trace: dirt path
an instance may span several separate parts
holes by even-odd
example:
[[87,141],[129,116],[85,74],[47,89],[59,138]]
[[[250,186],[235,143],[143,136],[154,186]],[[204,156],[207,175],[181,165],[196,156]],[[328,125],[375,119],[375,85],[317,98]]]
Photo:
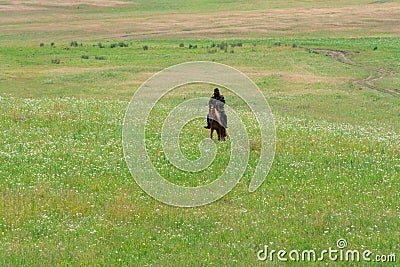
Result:
[[360,80],[353,81],[352,84],[361,88],[371,89],[391,94],[392,95],[400,95],[400,91],[397,91],[392,89],[377,87],[374,82],[388,76],[392,76],[396,73],[383,68],[378,69],[370,66],[354,62],[350,57],[356,53],[349,53],[345,51],[338,50],[324,49],[310,49],[313,53],[329,55],[336,61],[342,63],[351,65],[363,68],[368,70],[374,73],[365,78]]

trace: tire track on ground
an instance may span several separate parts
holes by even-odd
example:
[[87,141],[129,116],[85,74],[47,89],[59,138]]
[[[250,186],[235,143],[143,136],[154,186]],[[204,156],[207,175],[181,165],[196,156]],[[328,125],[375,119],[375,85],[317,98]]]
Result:
[[308,49],[312,52],[318,54],[322,54],[330,56],[336,61],[341,63],[359,67],[361,67],[374,73],[365,78],[351,82],[355,86],[359,86],[362,90],[362,88],[375,90],[393,95],[400,95],[400,91],[394,89],[382,88],[375,85],[374,83],[379,80],[385,77],[389,76],[393,76],[395,73],[392,71],[382,68],[376,68],[363,64],[354,62],[350,57],[357,53],[351,53],[344,51],[340,50],[326,49]]

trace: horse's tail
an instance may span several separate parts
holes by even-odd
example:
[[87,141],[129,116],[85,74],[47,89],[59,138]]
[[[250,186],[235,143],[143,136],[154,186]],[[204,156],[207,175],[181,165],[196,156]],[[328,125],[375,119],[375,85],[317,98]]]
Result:
[[221,125],[223,125],[221,121],[221,117],[219,111],[215,108],[214,107],[215,118],[217,122]]
[[223,127],[226,128],[227,123],[226,122],[226,118],[222,116],[221,115],[220,111],[214,107],[211,107],[209,111],[209,118],[212,119],[217,122]]

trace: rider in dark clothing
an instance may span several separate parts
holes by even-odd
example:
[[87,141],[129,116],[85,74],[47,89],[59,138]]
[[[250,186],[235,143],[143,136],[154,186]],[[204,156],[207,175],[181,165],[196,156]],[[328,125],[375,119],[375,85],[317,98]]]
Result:
[[[226,128],[227,128],[227,117],[224,110],[225,100],[223,95],[221,95],[218,88],[216,88],[215,87],[213,96],[210,98],[209,103],[209,108],[216,108],[216,110],[220,113],[221,117],[221,122],[223,127]],[[210,120],[211,120],[207,114],[207,126],[203,126],[205,127],[203,128],[210,129]]]

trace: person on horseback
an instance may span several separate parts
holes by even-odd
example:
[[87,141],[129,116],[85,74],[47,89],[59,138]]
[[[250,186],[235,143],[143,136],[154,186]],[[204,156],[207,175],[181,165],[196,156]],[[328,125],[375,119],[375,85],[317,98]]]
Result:
[[[220,94],[220,92],[218,88],[214,88],[214,93],[212,96],[209,101],[209,109],[214,108],[219,112],[220,116],[220,121],[217,121],[225,128],[227,128],[227,117],[224,109],[225,101],[224,96]],[[210,118],[210,111],[207,117],[207,125],[203,127],[210,130],[210,121],[214,118]]]

